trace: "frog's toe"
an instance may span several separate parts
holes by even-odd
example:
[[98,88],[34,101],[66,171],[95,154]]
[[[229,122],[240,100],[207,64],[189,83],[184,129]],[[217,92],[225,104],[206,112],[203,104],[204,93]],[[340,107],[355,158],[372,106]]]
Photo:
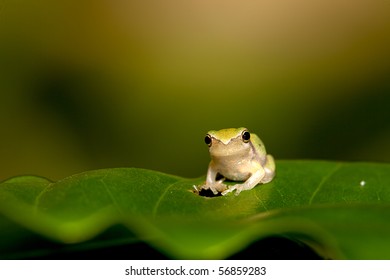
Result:
[[229,192],[231,192],[235,190],[235,195],[238,196],[241,192],[242,191],[244,190],[242,185],[238,184],[236,184],[229,188]]
[[216,195],[220,192],[214,187],[210,187],[210,190],[214,193],[212,194]]
[[232,192],[230,191],[232,190],[228,189],[226,190],[221,193],[223,197],[224,196],[226,195],[230,192]]
[[236,188],[235,196],[237,196],[241,193],[242,189],[243,188]]
[[236,188],[235,186],[231,186],[229,187],[220,194],[225,195],[229,193],[234,191]]

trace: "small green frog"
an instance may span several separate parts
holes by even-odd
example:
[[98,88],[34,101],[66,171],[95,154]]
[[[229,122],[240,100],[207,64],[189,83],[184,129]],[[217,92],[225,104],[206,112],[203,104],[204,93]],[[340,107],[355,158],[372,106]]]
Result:
[[[211,161],[208,168],[207,176],[205,185],[201,186],[200,190],[205,189],[209,189],[215,194],[221,193],[224,195],[235,190],[235,195],[239,195],[240,191],[253,189],[257,184],[270,182],[275,177],[275,163],[272,155],[267,155],[265,147],[262,141],[256,134],[252,134],[245,128],[229,128],[216,131],[214,130],[208,132],[205,138],[205,142],[209,147],[209,152],[211,157]],[[243,181],[243,183],[228,186],[222,182],[226,179],[236,181]],[[222,178],[217,180],[220,176]]]

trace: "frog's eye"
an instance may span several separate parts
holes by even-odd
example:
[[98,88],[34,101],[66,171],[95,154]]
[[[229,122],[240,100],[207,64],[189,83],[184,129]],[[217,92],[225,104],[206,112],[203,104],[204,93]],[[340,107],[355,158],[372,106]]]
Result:
[[204,140],[206,144],[210,147],[212,143],[212,139],[210,135],[206,134],[208,135],[206,135]]
[[244,131],[242,134],[242,138],[245,143],[249,142],[250,138],[250,133],[248,131]]

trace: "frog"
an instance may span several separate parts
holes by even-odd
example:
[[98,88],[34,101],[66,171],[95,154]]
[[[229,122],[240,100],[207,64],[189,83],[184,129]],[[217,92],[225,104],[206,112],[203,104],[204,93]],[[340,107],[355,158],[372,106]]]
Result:
[[[271,182],[275,175],[275,162],[273,156],[267,153],[264,143],[256,134],[252,133],[244,126],[239,128],[229,128],[218,130],[212,130],[206,133],[204,140],[208,147],[211,160],[208,166],[206,181],[204,185],[195,189],[200,190],[211,190],[215,196],[219,194],[223,196],[234,191],[236,196],[243,191],[251,190],[259,184],[265,184]],[[229,186],[224,183],[226,179],[237,183]]]

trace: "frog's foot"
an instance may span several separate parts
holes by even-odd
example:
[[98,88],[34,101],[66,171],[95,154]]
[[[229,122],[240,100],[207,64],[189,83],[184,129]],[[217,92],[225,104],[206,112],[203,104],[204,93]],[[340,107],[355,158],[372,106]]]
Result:
[[221,193],[227,189],[227,185],[226,185],[222,183],[224,181],[218,181],[212,184],[206,185],[216,196],[219,193]]
[[231,192],[236,191],[235,194],[237,197],[243,189],[243,185],[241,184],[235,184],[237,185],[230,186],[224,191],[222,193],[223,196]]
[[220,180],[215,182],[203,185],[195,186],[195,185],[193,186],[196,192],[199,193],[203,190],[210,190],[212,191],[214,195],[218,195],[218,194],[223,192],[223,191],[227,190],[227,185],[223,184],[223,181],[225,180]]

